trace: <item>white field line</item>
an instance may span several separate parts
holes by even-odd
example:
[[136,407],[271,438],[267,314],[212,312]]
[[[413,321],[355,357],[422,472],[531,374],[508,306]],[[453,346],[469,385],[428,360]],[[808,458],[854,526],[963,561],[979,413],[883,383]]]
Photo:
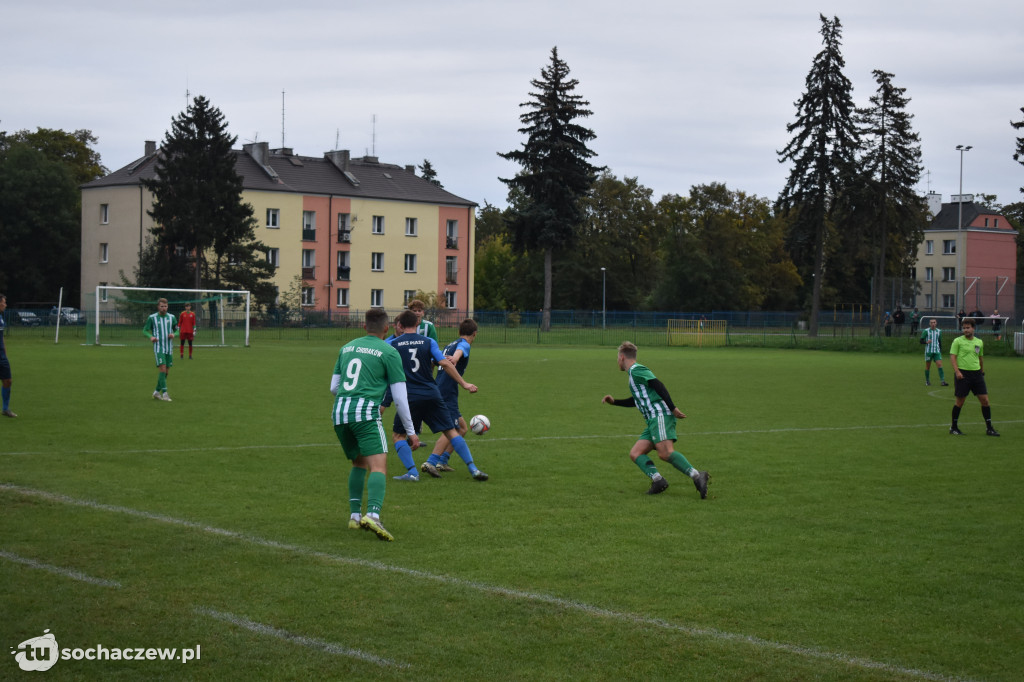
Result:
[[120,588],[121,584],[117,582],[93,577],[74,570],[60,567],[48,564],[24,557],[4,550],[0,550],[0,558],[6,559],[10,561],[79,581],[100,586],[107,587]]
[[[782,434],[871,430],[894,430],[933,428],[949,428],[949,421],[939,423],[917,424],[863,425],[807,427],[788,427],[764,429],[751,429],[712,431],[691,431],[686,429],[685,422],[679,430],[681,437],[719,436],[763,434]],[[340,448],[339,444],[335,442],[267,445],[239,445],[208,447],[131,449],[119,450],[61,450],[67,454],[168,454],[202,452],[224,452],[262,450],[319,448]],[[472,448],[491,442],[500,443],[513,442],[564,440],[593,440],[618,438],[635,440],[639,431],[630,433],[610,434],[587,434],[571,436],[529,436],[517,437],[473,436],[469,442]],[[52,454],[52,451],[20,451],[16,452],[0,452],[0,455],[37,456]],[[1024,423],[1022,419],[1010,420],[995,420],[995,425]],[[969,418],[960,420],[960,424],[970,427],[974,424]],[[424,444],[432,443],[425,440]]]
[[337,644],[296,634],[270,626],[252,621],[236,615],[198,606],[195,611],[200,614],[249,630],[255,633],[276,638],[288,642],[298,644],[307,648],[319,650],[332,654],[357,659],[384,667],[393,667],[407,669],[411,667],[409,664],[398,662]]
[[556,596],[514,589],[368,560],[337,555],[293,544],[280,542],[182,519],[125,507],[78,499],[56,493],[28,488],[7,483],[0,483],[0,491],[57,503],[137,517],[185,528],[208,534],[231,538],[252,545],[291,552],[309,558],[409,576],[418,580],[428,580],[462,589],[471,589],[512,599],[548,604],[564,610],[715,640],[747,644],[757,649],[767,649],[817,659],[825,660],[867,670],[877,670],[927,680],[960,682],[964,679],[814,648],[772,641],[757,637],[718,630],[684,625],[632,613],[616,611]]

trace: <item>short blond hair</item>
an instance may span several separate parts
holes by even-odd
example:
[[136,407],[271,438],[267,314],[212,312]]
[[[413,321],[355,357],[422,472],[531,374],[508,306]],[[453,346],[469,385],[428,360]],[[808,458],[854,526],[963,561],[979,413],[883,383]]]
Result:
[[637,356],[637,346],[631,342],[625,341],[618,347],[618,353],[630,359],[635,359]]

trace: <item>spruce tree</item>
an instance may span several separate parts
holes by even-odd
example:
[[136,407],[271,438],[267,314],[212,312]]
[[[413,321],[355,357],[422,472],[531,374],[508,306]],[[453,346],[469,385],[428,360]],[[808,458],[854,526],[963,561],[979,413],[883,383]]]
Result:
[[[262,303],[272,302],[273,289],[269,282],[273,269],[265,260],[266,246],[255,239],[255,220],[251,205],[243,202],[243,183],[235,168],[236,155],[232,148],[237,138],[229,135],[223,114],[200,95],[187,107],[186,111],[172,120],[172,129],[166,133],[153,180],[144,180],[143,185],[154,194],[153,208],[149,212],[156,224],[152,231],[154,239],[150,253],[144,254],[143,263],[152,257],[153,272],[140,271],[139,278],[152,286],[182,285],[187,280],[192,288],[247,288]],[[167,280],[154,283],[153,278]]]
[[884,299],[886,275],[902,277],[913,264],[926,222],[927,206],[915,189],[922,173],[920,139],[911,126],[912,116],[906,108],[910,100],[905,95],[905,89],[894,86],[892,82],[893,74],[876,69],[873,74],[879,87],[870,98],[870,106],[856,111],[862,145],[860,170],[863,183],[859,194],[863,198],[861,216],[869,227],[864,242],[872,245],[872,305],[874,328],[880,329]]
[[837,16],[830,20],[820,14],[823,49],[816,55],[805,81],[806,91],[796,103],[797,117],[786,129],[795,136],[779,154],[779,162],[793,163],[787,182],[776,203],[776,210],[790,221],[788,248],[804,280],[812,279],[809,334],[816,337],[824,282],[825,267],[844,190],[853,173],[858,142],[853,116],[852,84],[843,73],[845,61],[841,53],[841,25]]
[[587,160],[596,155],[586,144],[597,136],[593,131],[576,123],[578,119],[590,116],[589,103],[575,92],[579,80],[569,78],[569,66],[558,57],[557,47],[553,47],[547,68],[542,68],[540,79],[530,80],[536,91],[529,93],[533,99],[519,106],[530,109],[519,117],[524,126],[518,130],[528,137],[521,149],[499,154],[502,158],[518,163],[522,169],[513,179],[500,178],[520,199],[511,213],[509,226],[513,247],[520,253],[539,248],[544,254],[544,285],[542,330],[549,331],[552,290],[552,258],[554,251],[571,247],[585,217],[582,199],[588,194],[600,170]]

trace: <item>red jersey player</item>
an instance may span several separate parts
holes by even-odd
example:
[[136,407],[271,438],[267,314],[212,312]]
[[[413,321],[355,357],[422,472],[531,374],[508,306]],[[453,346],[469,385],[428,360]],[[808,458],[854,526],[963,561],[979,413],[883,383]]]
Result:
[[192,355],[193,341],[196,328],[196,317],[194,312],[192,312],[190,303],[185,303],[184,310],[180,315],[178,321],[179,327],[180,349],[180,355],[183,360],[184,356],[184,346],[187,339],[189,349],[189,359],[192,359]]

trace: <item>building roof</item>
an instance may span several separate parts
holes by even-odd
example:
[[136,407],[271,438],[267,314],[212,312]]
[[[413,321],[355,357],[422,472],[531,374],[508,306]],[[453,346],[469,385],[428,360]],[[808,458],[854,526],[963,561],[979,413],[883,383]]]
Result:
[[[974,230],[980,229],[1001,232],[1016,233],[1011,223],[999,212],[970,200],[961,204],[954,202],[942,204],[939,212],[926,230],[947,231],[956,231],[960,226]],[[977,218],[986,216],[1001,218],[998,227],[981,227],[972,224]]]
[[[245,190],[280,192],[310,195],[332,195],[355,199],[376,199],[459,206],[477,206],[474,202],[450,193],[416,174],[415,167],[382,163],[375,157],[352,158],[345,150],[329,152],[321,157],[299,156],[290,149],[268,149],[267,143],[256,143],[234,151],[236,158],[236,170],[242,178]],[[155,169],[161,151],[157,150],[103,177],[83,185],[83,189],[131,185],[138,185],[142,179],[156,179]]]

